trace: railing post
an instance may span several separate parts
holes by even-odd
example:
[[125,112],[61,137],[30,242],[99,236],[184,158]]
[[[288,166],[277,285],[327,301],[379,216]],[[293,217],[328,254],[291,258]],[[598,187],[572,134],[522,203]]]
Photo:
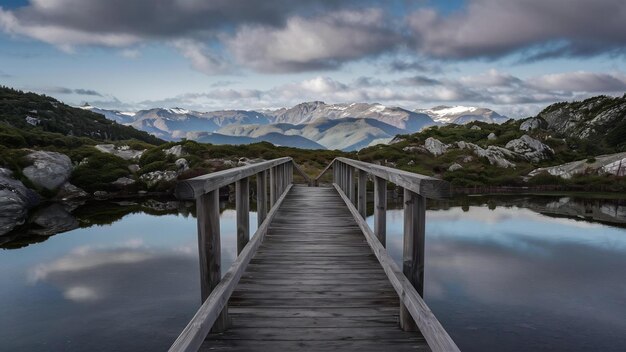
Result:
[[[203,303],[214,289],[221,280],[221,260],[220,237],[219,200],[219,188],[199,196],[196,201],[198,231],[198,242],[200,267],[201,297]],[[225,306],[220,315],[215,322],[212,329],[213,332],[222,332],[226,330],[228,323],[227,307]]]
[[[424,279],[424,263],[425,241],[425,198],[409,190],[404,189],[404,217],[403,262],[403,273],[415,288],[418,293],[423,297]],[[405,331],[416,331],[417,327],[413,319],[405,306],[401,302],[400,307],[400,326]]]
[[348,164],[347,169],[347,177],[348,179],[347,184],[348,190],[347,195],[350,200],[352,204],[356,204],[355,195],[354,174],[354,168]]
[[366,217],[367,201],[366,197],[367,187],[367,173],[362,170],[358,170],[358,210],[360,215],[365,219]]
[[249,178],[246,177],[236,182],[236,208],[237,230],[237,253],[238,255],[249,241],[250,236],[249,229]]
[[262,171],[257,174],[257,213],[258,225],[260,226],[265,219],[267,215],[267,192],[266,185],[267,171]]
[[386,180],[382,178],[378,177],[374,177],[374,233],[384,248],[386,245],[386,210],[387,206],[386,195]]
[[276,167],[271,167],[269,170],[270,178],[269,182],[270,194],[270,210],[274,205],[277,199],[277,192],[276,188],[277,186],[277,182]]

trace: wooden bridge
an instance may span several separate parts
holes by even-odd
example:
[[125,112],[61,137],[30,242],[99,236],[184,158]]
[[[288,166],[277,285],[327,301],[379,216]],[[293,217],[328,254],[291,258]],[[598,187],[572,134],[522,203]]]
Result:
[[[204,303],[171,347],[169,351],[296,351],[458,351],[457,347],[423,300],[425,199],[449,197],[450,186],[438,179],[345,158],[336,158],[315,180],[308,177],[291,158],[282,158],[222,171],[179,182],[175,193],[180,199],[196,199],[202,299]],[[237,258],[223,276],[220,266],[219,188],[235,183],[237,223]],[[386,251],[386,198],[388,181],[404,189],[404,241],[402,270],[397,266]],[[251,239],[249,233],[250,177],[256,178],[258,229]],[[373,182],[374,200],[374,229],[365,222],[368,178]],[[332,186],[320,187],[320,179],[332,168]],[[304,179],[305,185],[293,185],[294,170]]]

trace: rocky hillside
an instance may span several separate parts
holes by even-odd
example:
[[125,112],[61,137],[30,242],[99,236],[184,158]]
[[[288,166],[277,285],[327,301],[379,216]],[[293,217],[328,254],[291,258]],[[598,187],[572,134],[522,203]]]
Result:
[[360,159],[373,162],[380,162],[414,172],[441,177],[460,187],[485,186],[517,186],[563,184],[590,189],[602,188],[607,190],[626,191],[626,134],[626,96],[615,98],[600,96],[580,102],[553,104],[534,117],[522,120],[510,120],[499,125],[479,122],[463,125],[434,126],[415,134],[398,136],[388,145],[379,145],[361,150],[358,154]]
[[[23,92],[0,86],[0,124],[8,125],[24,131],[40,130],[46,132],[52,132],[79,137],[86,137],[103,140],[121,140],[134,139],[155,144],[164,142],[147,133],[112,121],[99,114],[69,106],[47,96]],[[18,144],[22,143],[19,136],[13,135],[0,137],[5,138],[11,138]]]
[[581,139],[600,144],[605,147],[623,149],[626,145],[626,94],[621,97],[598,96],[579,102],[564,102],[550,105],[535,117],[525,122],[525,129],[530,129],[538,127],[544,128],[553,132],[558,136]]

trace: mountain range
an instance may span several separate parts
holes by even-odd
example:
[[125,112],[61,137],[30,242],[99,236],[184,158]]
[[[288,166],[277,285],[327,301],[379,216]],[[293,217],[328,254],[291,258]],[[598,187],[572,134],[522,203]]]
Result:
[[85,104],[82,108],[105,116],[106,118],[151,134],[161,139],[173,141],[187,139],[216,144],[247,144],[265,141],[278,145],[310,149],[337,149],[347,151],[357,150],[375,144],[389,142],[395,135],[415,133],[426,127],[453,123],[458,124],[466,124],[475,121],[494,123],[504,123],[508,118],[489,109],[476,107],[447,107],[443,106],[412,111],[398,107],[390,107],[380,104],[359,103],[329,104],[319,101],[301,103],[293,107],[273,110],[225,110],[206,112],[193,111],[180,108],[158,108],[129,112],[102,109]]

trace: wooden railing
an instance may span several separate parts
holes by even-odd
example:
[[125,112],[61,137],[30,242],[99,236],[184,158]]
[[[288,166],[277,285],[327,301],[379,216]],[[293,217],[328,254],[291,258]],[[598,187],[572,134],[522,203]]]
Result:
[[[314,179],[316,185],[322,176],[332,168],[333,172],[333,185],[341,195],[354,217],[400,298],[400,327],[406,331],[411,331],[419,329],[433,351],[458,351],[458,348],[423,300],[424,284],[425,222],[425,198],[439,199],[449,197],[451,192],[450,184],[438,179],[391,168],[345,158],[337,158]],[[402,270],[398,267],[385,249],[386,240],[387,181],[404,188],[404,225]],[[374,189],[374,229],[370,229],[366,221],[367,187],[368,176],[372,178]]]
[[[195,199],[197,212],[200,273],[202,305],[198,311],[171,347],[169,351],[197,351],[210,331],[223,332],[228,326],[228,313],[227,303],[243,272],[261,243],[278,208],[292,185],[295,162],[291,158],[286,157],[208,174],[179,182],[176,187],[175,194],[179,199]],[[222,278],[221,268],[219,201],[219,188],[235,183],[236,196],[237,242],[237,258]],[[250,176],[256,176],[257,188],[256,196],[259,227],[251,241],[249,231],[249,180]]]

